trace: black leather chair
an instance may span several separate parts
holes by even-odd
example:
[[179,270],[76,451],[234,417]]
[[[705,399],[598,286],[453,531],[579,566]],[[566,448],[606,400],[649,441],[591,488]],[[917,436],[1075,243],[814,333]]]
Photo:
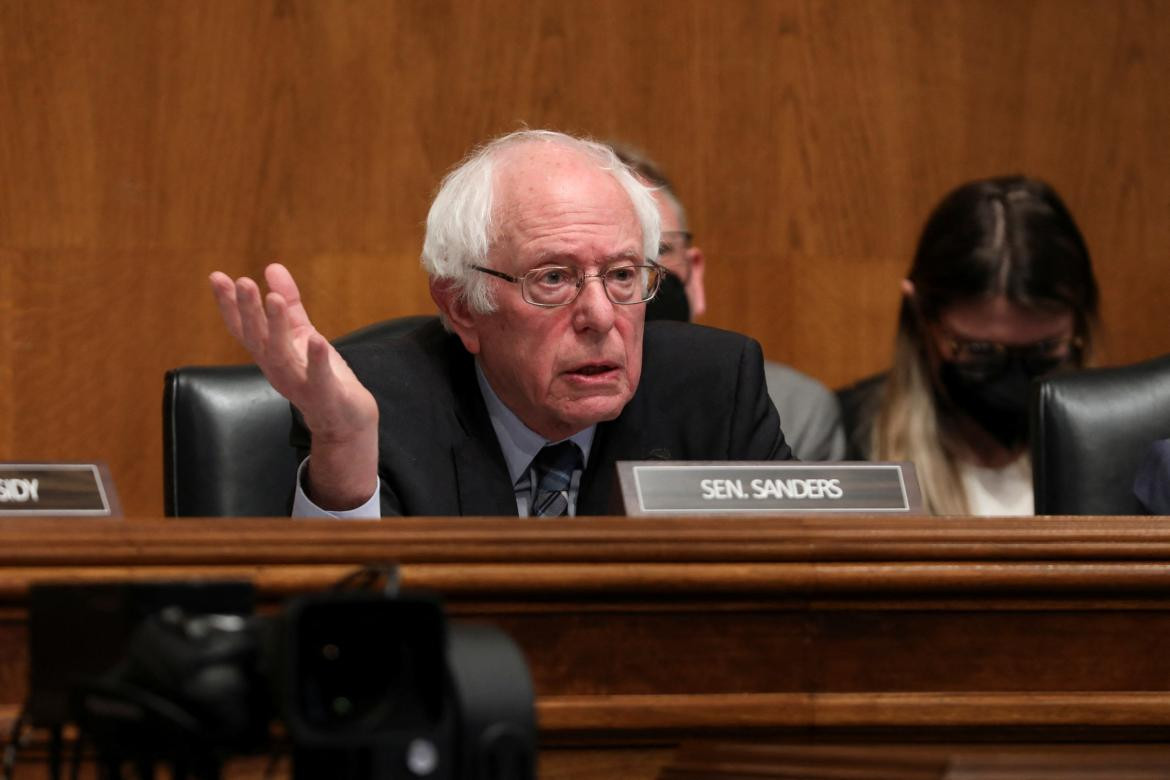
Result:
[[1138,467],[1153,441],[1170,436],[1170,355],[1152,360],[1127,366],[1088,370],[1049,377],[1038,382],[1034,389],[1032,411],[1032,447],[1036,513],[1052,515],[1123,515],[1144,513],[1132,490]]
[[[291,413],[288,402],[273,389],[256,366],[187,366],[166,372],[163,402],[165,516],[279,516],[289,514],[297,464],[296,452],[289,444]],[[333,342],[342,345],[398,337],[436,318],[425,314],[382,321],[353,332]]]

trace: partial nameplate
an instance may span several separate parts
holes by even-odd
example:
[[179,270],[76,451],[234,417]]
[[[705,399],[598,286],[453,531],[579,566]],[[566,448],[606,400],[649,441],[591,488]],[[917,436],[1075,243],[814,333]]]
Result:
[[0,463],[0,516],[30,516],[34,515],[116,517],[122,514],[112,481],[104,464],[98,463]]
[[851,513],[891,513],[920,514],[924,511],[913,465],[909,463],[835,462],[806,463],[753,462],[630,461],[617,463],[621,494],[626,515],[684,514]]

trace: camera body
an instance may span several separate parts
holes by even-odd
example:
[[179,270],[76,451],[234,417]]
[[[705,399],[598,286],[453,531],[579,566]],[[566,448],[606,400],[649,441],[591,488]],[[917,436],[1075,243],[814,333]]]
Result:
[[[101,675],[70,679],[71,715],[111,776],[121,777],[119,766],[161,763],[201,777],[215,778],[228,757],[288,746],[295,780],[415,780],[482,780],[535,777],[536,732],[531,679],[519,648],[502,632],[489,626],[448,624],[439,600],[423,594],[380,595],[361,591],[336,591],[295,598],[275,615],[205,612],[190,614],[172,584],[159,586],[171,589],[169,605],[142,618],[130,633],[117,663]],[[62,648],[43,634],[46,625],[85,625],[85,614],[37,620],[43,635],[30,637],[31,646]],[[124,601],[131,606],[137,597],[159,602],[150,585],[136,584]],[[37,701],[37,658],[34,652],[32,698]],[[273,736],[273,723],[283,725],[283,738]],[[64,599],[76,614],[79,599]],[[60,589],[80,586],[36,586]]]
[[266,657],[270,664],[267,673],[280,715],[293,745],[294,778],[339,777],[352,778],[393,777],[423,777],[445,780],[458,777],[453,761],[457,739],[457,692],[447,671],[446,652],[448,640],[445,621],[437,603],[421,597],[385,598],[357,592],[342,600],[329,596],[309,597],[292,602],[270,627]]

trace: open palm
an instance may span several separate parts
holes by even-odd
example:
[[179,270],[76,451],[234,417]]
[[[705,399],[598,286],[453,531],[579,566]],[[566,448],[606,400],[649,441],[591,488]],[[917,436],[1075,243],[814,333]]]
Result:
[[264,270],[269,292],[263,298],[257,282],[245,276],[235,281],[218,270],[209,278],[222,316],[230,332],[249,352],[273,387],[299,409],[315,439],[325,437],[339,441],[356,436],[377,422],[377,410],[374,398],[355,376],[343,358],[315,328],[308,316],[295,281],[287,269],[279,264],[271,264]]

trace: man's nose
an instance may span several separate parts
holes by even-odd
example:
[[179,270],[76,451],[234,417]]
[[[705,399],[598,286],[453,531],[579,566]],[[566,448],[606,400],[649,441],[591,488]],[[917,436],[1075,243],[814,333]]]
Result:
[[615,317],[615,305],[609,298],[601,275],[587,275],[583,280],[581,289],[577,298],[574,302],[574,324],[579,331],[587,329],[606,331],[612,327]]

